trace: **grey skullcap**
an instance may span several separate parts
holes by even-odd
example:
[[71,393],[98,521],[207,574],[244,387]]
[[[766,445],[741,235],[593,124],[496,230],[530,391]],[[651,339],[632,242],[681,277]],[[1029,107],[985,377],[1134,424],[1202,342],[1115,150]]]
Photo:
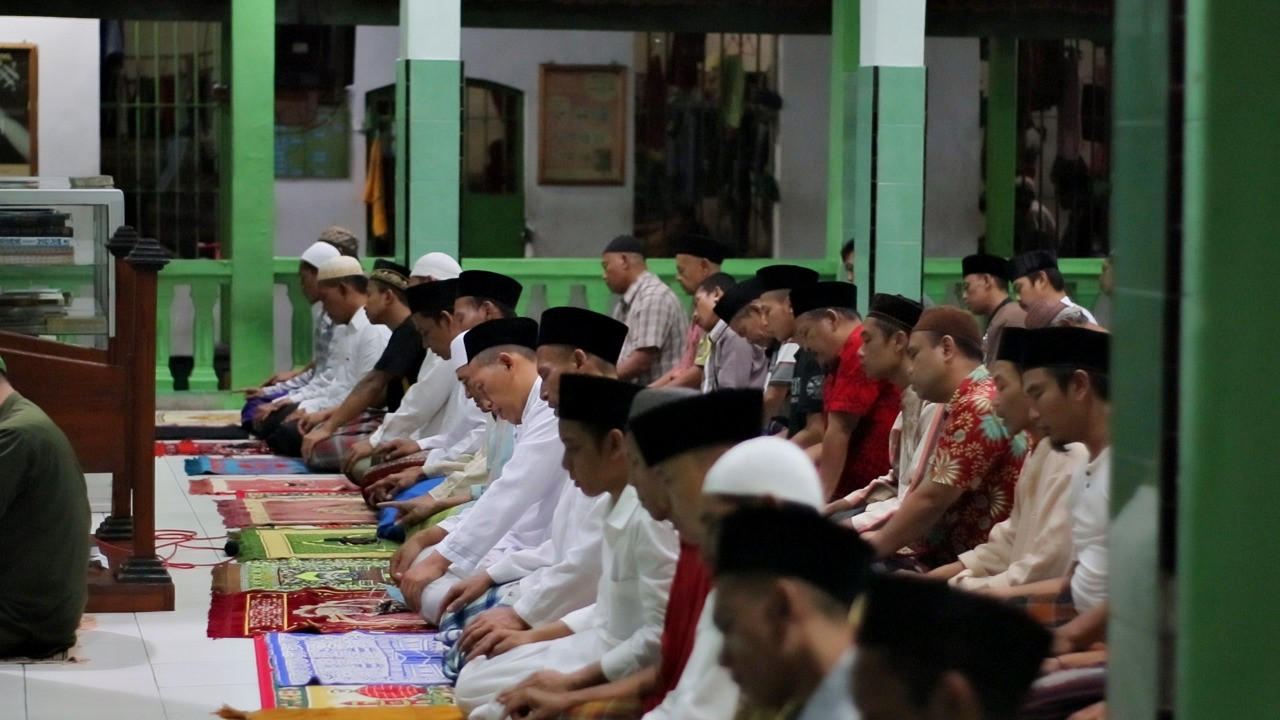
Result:
[[628,417],[630,419],[666,404],[701,394],[697,390],[683,387],[660,387],[643,389],[633,399]]

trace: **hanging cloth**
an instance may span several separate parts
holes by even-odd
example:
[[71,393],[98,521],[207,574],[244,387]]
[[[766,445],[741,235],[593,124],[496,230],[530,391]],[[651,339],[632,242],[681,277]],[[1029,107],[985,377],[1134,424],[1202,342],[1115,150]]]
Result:
[[370,206],[371,214],[371,233],[373,237],[382,237],[388,234],[389,228],[386,206],[385,186],[383,178],[382,163],[382,143],[380,137],[376,136],[369,147],[363,201]]

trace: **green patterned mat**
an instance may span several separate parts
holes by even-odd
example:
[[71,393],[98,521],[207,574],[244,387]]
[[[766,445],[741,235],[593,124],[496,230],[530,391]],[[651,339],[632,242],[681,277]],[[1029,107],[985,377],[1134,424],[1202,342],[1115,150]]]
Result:
[[328,558],[306,559],[291,558],[284,560],[257,560],[219,566],[213,569],[213,592],[225,594],[255,590],[288,591],[325,587],[340,590],[368,590],[377,589],[390,582],[387,560],[358,558]]
[[236,558],[241,562],[254,560],[300,558],[306,559],[323,558],[388,558],[400,547],[397,543],[377,538],[375,526],[350,526],[337,528],[279,528],[257,527],[244,528],[235,538],[240,543]]

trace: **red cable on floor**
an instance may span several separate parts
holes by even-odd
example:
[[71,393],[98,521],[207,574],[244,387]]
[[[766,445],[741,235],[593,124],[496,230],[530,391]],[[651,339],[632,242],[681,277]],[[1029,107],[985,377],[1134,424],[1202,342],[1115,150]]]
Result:
[[[160,529],[155,532],[155,536],[157,557],[166,568],[179,569],[193,569],[203,567],[217,567],[231,562],[233,557],[216,563],[192,563],[172,561],[178,551],[183,548],[193,550],[222,550],[218,547],[193,545],[189,543],[202,542],[210,542],[226,539],[227,535],[212,537],[199,537],[195,531],[171,529]],[[98,539],[97,544],[123,552],[130,552],[129,549]],[[173,548],[167,555],[161,556],[160,551],[165,548]]]

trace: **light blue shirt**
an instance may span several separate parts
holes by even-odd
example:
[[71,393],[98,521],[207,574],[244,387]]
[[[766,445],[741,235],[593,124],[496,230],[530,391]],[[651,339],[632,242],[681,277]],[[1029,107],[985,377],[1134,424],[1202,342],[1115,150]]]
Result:
[[860,717],[854,705],[850,686],[851,672],[855,657],[855,651],[852,647],[841,658],[825,678],[805,704],[796,720],[859,720]]

